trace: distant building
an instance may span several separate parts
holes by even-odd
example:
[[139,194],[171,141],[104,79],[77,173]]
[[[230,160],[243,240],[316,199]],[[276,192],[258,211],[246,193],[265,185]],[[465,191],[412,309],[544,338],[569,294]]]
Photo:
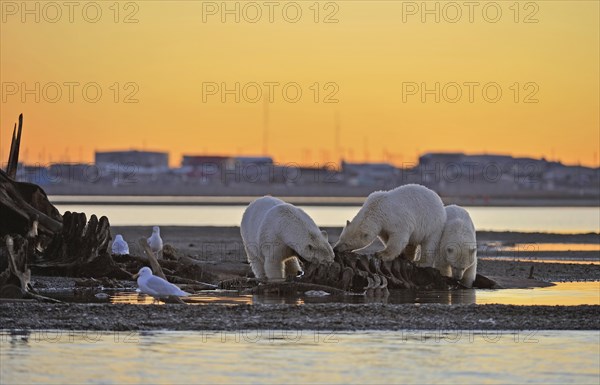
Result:
[[230,157],[226,156],[202,155],[183,155],[182,162],[182,167],[186,167],[199,168],[207,164],[214,165],[220,167],[224,167],[226,163]]
[[461,163],[466,154],[460,153],[427,153],[419,157],[419,165],[424,166],[441,163],[442,164],[457,163]]
[[184,175],[193,178],[201,178],[202,182],[207,182],[212,179],[216,179],[221,177],[224,170],[230,157],[225,156],[203,155],[183,155],[181,166],[181,170]]
[[225,184],[236,183],[273,183],[275,176],[275,166],[271,157],[257,156],[238,156],[227,159],[225,171],[222,179]]
[[567,196],[571,194],[583,195],[597,195],[600,176],[599,169],[576,166],[567,166],[557,162],[550,162],[543,158],[539,159],[523,157],[514,157],[507,155],[481,154],[469,155],[458,153],[428,153],[420,157],[418,166],[406,173],[414,182],[428,185],[440,193],[450,196],[518,196],[537,197],[544,194]]
[[240,156],[234,157],[229,158],[227,163],[227,167],[231,169],[237,166],[245,167],[248,166],[268,166],[273,165],[273,160],[271,157],[257,156]]
[[132,168],[141,173],[154,173],[167,172],[169,169],[169,157],[167,152],[157,152],[130,150],[128,151],[121,151],[99,152],[95,152],[95,163],[99,168],[107,170],[121,170],[124,168]]
[[97,182],[100,178],[100,173],[96,166],[88,164],[76,163],[54,163],[49,166],[47,174],[49,180],[55,183],[60,183],[83,182],[92,183]]
[[387,187],[393,187],[397,184],[400,172],[395,166],[385,163],[349,163],[342,161],[342,172],[348,184],[352,186],[370,186],[382,188]]
[[48,168],[40,165],[27,165],[19,162],[17,169],[17,180],[24,182],[33,183],[43,186],[47,185],[53,182],[56,183],[55,179],[50,177],[49,174]]
[[328,185],[343,183],[343,176],[339,169],[336,168],[332,165],[328,165],[321,167],[310,167],[300,166],[294,163],[287,163],[289,164],[275,166],[273,176],[274,174],[273,182],[278,183],[284,183],[290,185]]

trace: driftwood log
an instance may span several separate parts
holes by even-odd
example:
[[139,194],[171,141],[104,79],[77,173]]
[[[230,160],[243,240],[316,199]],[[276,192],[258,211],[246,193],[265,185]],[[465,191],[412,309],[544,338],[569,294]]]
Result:
[[26,292],[31,290],[30,280],[31,278],[31,272],[28,266],[27,260],[30,253],[29,241],[20,235],[13,236],[8,235],[3,239],[5,240],[6,250],[8,261],[8,267],[0,276],[0,297],[5,298],[22,298]]
[[38,221],[38,230],[41,236],[50,238],[62,228],[62,218],[57,209],[50,203],[46,194],[39,186],[30,183],[18,182],[13,179],[4,171],[0,169],[0,209],[2,213],[2,219],[0,222],[0,234],[5,234],[16,233],[23,234],[29,230],[32,222],[34,219]]
[[147,241],[145,238],[141,238],[137,241],[143,251],[146,255],[152,269],[153,274],[163,279],[168,280],[164,273],[160,264],[159,263],[157,258],[154,253],[149,246]]
[[37,222],[34,222],[32,229],[28,232],[26,237],[18,235],[12,236],[8,235],[4,236],[6,256],[8,260],[8,266],[0,275],[0,298],[19,299],[32,299],[50,302],[60,302],[60,301],[39,295],[31,286],[31,271],[28,266],[28,258],[32,255],[37,243]]

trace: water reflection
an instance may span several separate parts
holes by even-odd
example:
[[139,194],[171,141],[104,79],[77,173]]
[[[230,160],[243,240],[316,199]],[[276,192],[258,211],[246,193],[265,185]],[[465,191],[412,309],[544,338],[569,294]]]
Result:
[[[227,306],[261,304],[280,304],[297,305],[323,303],[343,303],[362,304],[371,303],[394,304],[422,304],[431,303],[452,305],[461,304],[484,304],[573,306],[580,305],[600,305],[600,281],[591,282],[560,282],[550,287],[527,289],[501,289],[497,290],[471,289],[449,291],[443,290],[392,290],[386,295],[336,295],[318,296],[292,295],[284,296],[271,294],[263,295],[242,294],[236,291],[226,290],[210,290],[198,292],[191,296],[182,298],[187,305],[200,305],[215,304]],[[164,302],[147,295],[136,292],[132,290],[128,291],[109,292],[108,298],[103,296],[99,298],[94,290],[76,292],[68,291],[43,294],[68,302],[89,303],[105,303],[143,305],[164,304]]]
[[506,245],[499,245],[499,250],[506,251],[531,252],[535,252],[548,251],[552,252],[561,251],[600,251],[600,243],[516,243],[518,244]]
[[[239,294],[239,293],[231,291],[207,291],[205,292],[200,292],[190,296],[182,298],[185,303],[193,305],[217,304],[228,305],[253,304],[252,295]],[[109,297],[109,302],[116,304],[134,304],[139,305],[166,304],[163,301],[155,299],[148,295],[136,292],[128,291],[123,291],[115,293]]]
[[567,258],[563,259],[555,258],[540,258],[532,256],[533,257],[511,257],[495,256],[493,257],[477,257],[481,260],[500,261],[529,262],[536,263],[548,263],[565,264],[588,265],[600,265],[600,261],[596,258],[590,259],[580,258],[582,259],[575,260]]
[[[349,303],[360,304],[371,303],[396,304],[419,303],[460,304],[471,304],[476,303],[476,290],[443,291],[439,290],[432,291],[394,290],[387,295],[333,295],[318,297],[295,295],[284,296],[271,294],[261,295],[240,294],[232,291],[210,291],[198,293],[181,299],[188,305],[200,305],[215,304],[226,305],[277,304],[298,305],[320,303]],[[128,291],[130,292],[117,292],[110,296],[108,302],[116,304],[151,305],[166,303],[144,294]]]
[[280,303],[293,304],[336,303],[341,303],[364,304],[372,303],[393,304],[422,304],[426,303],[449,304],[472,304],[476,303],[476,290],[461,290],[453,291],[431,290],[427,291],[411,290],[392,290],[386,295],[347,295],[341,296],[305,297],[275,298],[255,295],[253,299],[254,303],[263,304]]
[[477,304],[495,304],[518,305],[547,305],[552,306],[559,305],[566,306],[589,305],[600,305],[600,282],[559,282],[555,286],[531,289],[513,289],[491,290],[482,290],[478,291]]
[[404,330],[392,332],[341,332],[306,330],[246,330],[190,332],[131,332],[54,330],[47,332],[34,330],[26,333],[0,331],[0,376],[5,384],[117,383],[122,384],[158,383],[361,383],[597,383],[600,370],[597,353],[600,337],[597,331],[459,330]]
[[310,303],[307,298],[303,298],[295,296],[281,296],[269,294],[265,295],[252,295],[252,304],[278,304],[297,305],[301,305],[305,303]]

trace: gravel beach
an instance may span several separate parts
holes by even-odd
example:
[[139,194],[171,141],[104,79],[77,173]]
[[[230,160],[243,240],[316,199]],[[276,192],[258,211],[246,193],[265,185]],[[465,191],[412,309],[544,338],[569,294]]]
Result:
[[398,330],[402,329],[493,330],[600,330],[600,306],[521,306],[499,305],[451,305],[429,304],[425,305],[351,304],[258,305],[227,306],[219,305],[191,306],[173,304],[140,306],[136,305],[58,304],[23,303],[2,303],[0,307],[0,324],[2,329],[61,329],[84,330],[236,330],[259,329],[334,330]]

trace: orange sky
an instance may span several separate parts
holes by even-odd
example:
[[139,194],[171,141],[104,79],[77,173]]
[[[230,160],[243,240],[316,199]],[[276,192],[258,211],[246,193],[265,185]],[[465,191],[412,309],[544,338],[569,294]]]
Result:
[[[595,1],[550,1],[528,2],[501,1],[499,21],[493,22],[497,9],[478,2],[470,23],[468,7],[457,8],[439,1],[439,22],[435,22],[433,14],[423,14],[422,2],[366,1],[319,2],[318,23],[314,1],[298,1],[302,15],[293,23],[297,8],[284,2],[276,2],[271,23],[268,8],[258,3],[262,15],[258,17],[255,9],[240,1],[240,22],[236,24],[234,14],[221,15],[221,2],[180,1],[122,2],[115,9],[113,1],[99,2],[102,15],[92,24],[97,10],[80,3],[73,9],[71,23],[68,7],[56,8],[43,2],[28,2],[29,14],[21,2],[1,1],[0,78],[2,84],[0,154],[2,162],[7,160],[10,134],[20,111],[26,118],[21,159],[27,162],[92,161],[94,151],[132,148],[170,151],[172,165],[178,164],[183,153],[256,155],[263,152],[265,103],[254,95],[258,83],[264,95],[268,91],[265,81],[278,83],[268,110],[267,151],[279,162],[323,163],[344,157],[352,161],[391,161],[397,164],[414,162],[418,154],[430,151],[488,152],[557,159],[572,164],[599,165],[600,122],[599,77],[599,3]],[[240,103],[234,101],[235,95],[207,94],[213,84],[231,89],[240,82]],[[436,104],[434,94],[423,94],[413,86],[433,89],[438,81],[440,102]],[[282,85],[297,83],[303,95],[293,104],[294,88],[289,85],[285,100]],[[324,104],[324,98],[334,90],[336,102]],[[477,82],[471,103],[468,94],[470,82]],[[68,83],[77,83],[70,103]],[[137,103],[123,103],[132,91]],[[92,102],[97,87],[103,91],[97,102]],[[336,116],[339,116],[339,140],[336,146]],[[498,86],[503,94],[491,103]],[[458,86],[463,96],[453,104]],[[320,92],[315,102],[315,82]],[[138,23],[124,23],[126,16]],[[237,2],[228,1],[232,10]]]

